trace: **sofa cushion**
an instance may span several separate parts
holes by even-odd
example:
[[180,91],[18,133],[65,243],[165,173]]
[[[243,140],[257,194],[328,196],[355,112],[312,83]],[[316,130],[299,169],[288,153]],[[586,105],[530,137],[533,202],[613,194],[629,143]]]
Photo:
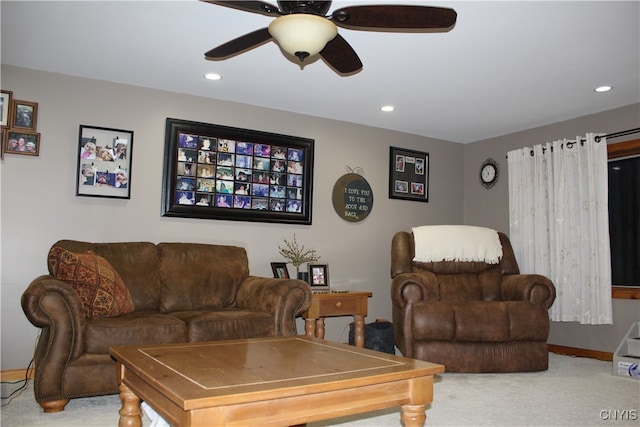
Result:
[[519,340],[524,341],[528,340],[535,341],[546,341],[549,335],[550,323],[549,313],[545,305],[541,303],[531,303],[527,301],[504,301],[508,313],[510,325],[510,336],[511,340]]
[[549,318],[547,310],[543,304],[534,304],[523,301],[472,301],[461,303],[447,303],[435,301],[414,303],[412,310],[412,338],[417,341],[489,342],[524,341],[546,341],[549,331]]
[[231,307],[235,305],[235,298],[239,285],[249,274],[246,251],[241,247],[188,243],[159,243],[158,248],[161,280],[163,284],[161,291],[160,312],[172,312],[185,310],[216,309]]
[[417,341],[424,340],[440,340],[449,341],[455,339],[455,315],[451,304],[443,303],[436,301],[421,301],[414,304],[412,308],[412,320],[411,324],[412,334],[412,338]]
[[113,317],[133,312],[135,308],[128,290],[117,271],[114,270],[107,260],[93,253],[74,253],[55,245],[50,251],[48,257],[50,272],[55,278],[72,286],[80,298],[84,306],[87,319],[95,319]]
[[176,312],[170,314],[182,320],[187,324],[189,337],[189,342],[232,339],[240,339],[275,336],[275,323],[273,317],[267,313],[238,309],[221,309],[211,311],[199,310]]
[[72,240],[60,240],[52,246],[58,246],[75,253],[93,252],[107,260],[119,274],[127,286],[137,311],[155,311],[159,309],[161,283],[159,273],[159,261],[157,248],[155,244],[150,242],[123,242],[95,243]]
[[188,336],[186,323],[173,316],[154,312],[136,312],[118,317],[93,320],[87,322],[84,336],[85,348],[85,353],[109,353],[109,347],[116,346],[174,343],[186,342]]
[[437,276],[440,295],[440,301],[452,303],[463,301],[478,301],[483,299],[482,292],[478,275],[466,273],[464,274],[441,274]]
[[498,302],[470,301],[464,303],[452,304],[455,319],[454,322],[456,332],[455,339],[461,341],[495,342],[510,341],[510,320],[508,315],[507,308],[503,302]]

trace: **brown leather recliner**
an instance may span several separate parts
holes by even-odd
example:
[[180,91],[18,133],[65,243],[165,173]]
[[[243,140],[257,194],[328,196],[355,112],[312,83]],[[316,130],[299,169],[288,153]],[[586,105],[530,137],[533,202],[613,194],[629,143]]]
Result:
[[548,311],[556,296],[554,284],[545,276],[520,273],[509,239],[504,233],[498,233],[503,253],[499,264],[471,261],[414,262],[414,238],[411,232],[399,232],[393,237],[391,255],[391,292],[395,343],[404,356],[445,365],[447,372],[501,372],[542,371],[548,369],[548,351],[547,342],[550,322]]

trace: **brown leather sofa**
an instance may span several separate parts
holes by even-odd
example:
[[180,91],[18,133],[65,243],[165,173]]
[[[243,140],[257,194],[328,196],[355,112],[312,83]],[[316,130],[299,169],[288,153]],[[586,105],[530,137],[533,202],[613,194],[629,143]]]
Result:
[[454,261],[414,262],[414,238],[411,232],[398,232],[393,236],[391,254],[391,294],[395,344],[404,356],[442,364],[448,372],[499,372],[540,371],[548,369],[548,351],[547,342],[550,322],[548,312],[556,296],[554,284],[547,278],[539,275],[521,275],[509,240],[505,234],[498,233],[503,253],[499,265],[475,261],[458,262]]
[[[88,319],[78,294],[72,287],[48,274],[34,279],[22,296],[22,307],[27,317],[41,332],[34,356],[34,380],[35,398],[46,412],[63,411],[70,398],[119,393],[115,361],[109,355],[109,346],[152,344],[297,335],[295,318],[307,310],[311,302],[311,289],[304,281],[250,276],[246,251],[239,247],[200,244],[132,242],[128,243],[96,243],[62,240],[53,245],[75,253],[93,253],[107,260],[120,275],[131,295],[136,311],[116,317]],[[53,269],[49,260],[49,273]]]

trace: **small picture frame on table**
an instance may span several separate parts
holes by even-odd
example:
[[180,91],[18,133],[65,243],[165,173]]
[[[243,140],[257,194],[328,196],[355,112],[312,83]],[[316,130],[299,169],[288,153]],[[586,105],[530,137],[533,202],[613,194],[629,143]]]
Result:
[[10,122],[12,129],[35,132],[37,128],[37,117],[38,103],[34,102],[19,100],[13,100],[12,105],[12,114]]
[[131,169],[132,161],[133,131],[123,130],[92,126],[80,125],[78,142],[76,196],[100,197],[130,199],[131,189]]
[[290,276],[287,267],[286,263],[280,262],[271,262],[271,267],[274,277],[275,278],[286,279],[290,279]]
[[12,107],[11,102],[14,94],[10,91],[4,90],[0,90],[0,128],[8,128],[11,122],[11,111]]
[[3,132],[3,141],[4,153],[34,156],[38,156],[40,148],[40,133],[22,131],[15,129],[5,129]]
[[395,147],[390,147],[389,184],[389,198],[424,202],[428,202],[429,153]]
[[312,264],[308,264],[309,283],[313,292],[329,292],[330,288],[328,264]]

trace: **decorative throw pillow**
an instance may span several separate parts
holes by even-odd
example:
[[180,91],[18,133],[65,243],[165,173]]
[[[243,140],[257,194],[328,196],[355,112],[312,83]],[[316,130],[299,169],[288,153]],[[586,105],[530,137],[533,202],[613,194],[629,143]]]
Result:
[[130,293],[119,274],[113,268],[107,260],[93,253],[73,253],[61,247],[55,246],[50,251],[48,256],[51,274],[56,278],[72,286],[80,297],[85,309],[86,317],[90,319],[113,317],[133,312],[134,306]]

